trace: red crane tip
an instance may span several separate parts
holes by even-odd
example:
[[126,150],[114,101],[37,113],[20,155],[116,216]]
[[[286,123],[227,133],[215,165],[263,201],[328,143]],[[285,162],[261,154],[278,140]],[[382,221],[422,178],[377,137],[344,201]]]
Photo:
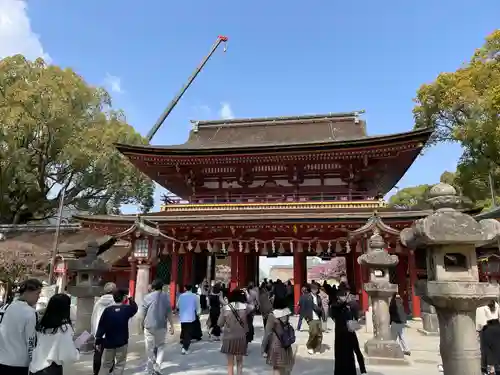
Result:
[[218,38],[219,39],[224,42],[227,42],[228,41],[228,37],[221,35],[219,35]]

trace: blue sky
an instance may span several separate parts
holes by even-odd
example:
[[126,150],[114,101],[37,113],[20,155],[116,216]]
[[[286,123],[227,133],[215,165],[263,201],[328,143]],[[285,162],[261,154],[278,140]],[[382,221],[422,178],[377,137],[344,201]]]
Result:
[[[113,96],[115,106],[124,110],[130,123],[144,136],[169,102],[207,52],[217,36],[222,33],[230,38],[227,53],[216,53],[152,141],[156,144],[181,144],[187,137],[191,119],[219,118],[222,114],[243,117],[322,113],[364,109],[370,135],[411,130],[413,99],[420,84],[434,80],[439,72],[454,70],[470,57],[474,49],[482,44],[484,37],[499,26],[500,2],[496,0],[482,0],[477,3],[463,0],[379,1],[255,1],[149,1],[109,0],[103,1],[31,0],[27,9],[20,0],[0,0],[0,57],[21,52],[32,58],[44,53],[56,64],[71,67],[93,84],[106,86]],[[426,152],[397,185],[401,188],[422,183],[436,183],[442,171],[454,169],[461,150],[455,145],[442,145]]]

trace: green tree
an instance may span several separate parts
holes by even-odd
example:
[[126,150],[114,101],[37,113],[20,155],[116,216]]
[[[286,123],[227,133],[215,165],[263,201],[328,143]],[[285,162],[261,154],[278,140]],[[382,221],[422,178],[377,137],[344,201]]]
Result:
[[87,84],[82,78],[70,69],[47,64],[41,59],[30,61],[19,55],[0,60],[0,183],[0,223],[24,223],[53,216],[57,208],[62,187],[66,192],[65,202],[68,206],[91,212],[116,212],[122,204],[139,204],[145,212],[152,207],[154,186],[150,180],[139,172],[113,147],[113,143],[146,144],[145,140],[126,122],[122,112],[112,110],[110,96],[104,89]]
[[427,204],[426,202],[428,193],[432,185],[423,184],[423,185],[414,186],[401,189],[395,194],[389,198],[389,206],[396,208],[409,209],[419,209],[426,208]]
[[496,30],[486,38],[484,45],[476,50],[469,62],[454,72],[441,73],[433,83],[421,85],[417,93],[414,114],[416,128],[430,127],[435,129],[430,145],[440,142],[458,142],[462,145],[464,152],[458,164],[455,181],[463,195],[468,197],[475,202],[485,202],[490,198],[488,175],[492,174],[495,187],[500,188],[500,30]]

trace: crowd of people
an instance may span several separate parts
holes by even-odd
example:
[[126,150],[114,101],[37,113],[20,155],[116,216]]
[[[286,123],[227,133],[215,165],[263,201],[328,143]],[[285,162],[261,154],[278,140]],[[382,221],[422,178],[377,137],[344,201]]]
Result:
[[[308,327],[307,353],[312,356],[323,351],[323,333],[328,331],[328,318],[335,324],[334,340],[335,375],[355,375],[357,362],[361,373],[366,375],[366,367],[357,336],[360,314],[357,298],[350,293],[349,286],[343,281],[338,287],[314,282],[302,287],[298,305],[294,307],[294,292],[292,284],[287,282],[265,280],[259,287],[251,283],[245,288],[229,290],[224,284],[216,284],[209,287],[184,286],[177,299],[176,311],[180,325],[179,345],[182,355],[189,355],[192,341],[201,341],[203,336],[200,316],[204,312],[208,313],[206,328],[210,340],[221,342],[220,351],[227,357],[227,371],[229,375],[243,375],[243,357],[249,354],[249,343],[255,340],[254,316],[260,314],[265,326],[260,353],[251,353],[263,356],[275,375],[288,375],[295,363],[295,332],[301,330],[305,320]],[[79,348],[75,339],[70,313],[72,299],[66,294],[54,294],[41,315],[34,309],[42,289],[42,282],[30,278],[19,285],[17,297],[0,308],[0,375],[62,375],[64,366],[79,359]],[[103,294],[95,303],[91,320],[91,338],[94,342],[93,375],[123,374],[126,364],[129,339],[129,322],[137,313],[144,338],[147,361],[146,374],[159,375],[164,358],[167,333],[174,334],[174,319],[169,294],[163,291],[165,283],[155,279],[139,307],[128,295],[128,290],[118,289],[114,283],[106,283]],[[500,347],[497,338],[500,333],[500,309],[497,302],[493,302],[478,310],[478,332],[481,344],[483,370],[487,373],[498,372]],[[394,338],[398,340],[405,354],[411,355],[404,338],[406,316],[400,296],[396,295],[391,300],[389,308],[391,327]],[[295,312],[299,314],[297,327],[291,327],[290,318]]]
[[[295,331],[288,320],[294,312],[294,291],[291,282],[265,280],[258,288],[252,282],[245,288],[231,291],[223,284],[216,284],[204,292],[198,296],[188,288],[179,298],[179,315],[181,319],[181,337],[190,337],[182,345],[182,353],[187,355],[193,334],[197,329],[192,325],[197,320],[196,313],[197,300],[205,297],[209,317],[207,323],[209,338],[219,341],[222,333],[221,352],[227,355],[228,375],[242,374],[243,360],[248,351],[248,344],[254,340],[254,332],[253,319],[256,314],[261,314],[264,326],[264,333],[261,345],[261,353],[266,359],[266,363],[273,369],[273,373],[285,375],[291,372],[295,360],[292,345],[295,341]],[[323,350],[323,332],[328,331],[327,319],[332,319],[335,323],[335,374],[351,375],[356,373],[356,359],[362,374],[366,373],[364,358],[360,348],[356,332],[359,328],[359,310],[356,298],[352,295],[346,283],[341,283],[338,288],[327,283],[320,284],[313,282],[303,287],[297,308],[299,319],[296,329],[301,330],[303,322],[307,322],[309,335],[306,346],[308,354],[315,355]],[[193,302],[187,303],[180,303],[183,298]]]
[[[207,329],[210,340],[221,341],[221,351],[227,358],[228,375],[241,375],[243,370],[243,359],[248,353],[248,344],[255,339],[253,319],[256,314],[261,314],[264,322],[264,333],[261,345],[261,354],[275,375],[290,374],[295,360],[295,354],[292,348],[295,341],[295,331],[288,320],[294,311],[293,287],[291,283],[275,282],[265,280],[258,288],[251,283],[247,288],[229,290],[224,284],[216,284],[201,294],[199,288],[185,285],[177,300],[178,318],[181,327],[180,346],[182,354],[189,355],[191,342],[201,340],[203,336],[200,317],[203,310],[208,310]],[[64,366],[79,359],[79,348],[75,340],[71,317],[71,298],[66,294],[54,294],[41,315],[34,310],[43,286],[39,280],[31,279],[20,284],[17,298],[5,304],[0,311],[0,374],[5,375],[62,375]],[[174,323],[169,294],[163,291],[164,283],[156,279],[139,307],[128,295],[128,291],[117,288],[114,283],[107,283],[104,287],[104,293],[95,303],[91,319],[91,339],[95,340],[94,346],[93,375],[123,374],[126,364],[129,339],[129,322],[139,311],[147,359],[147,374],[158,375],[164,358],[167,330],[174,335]],[[338,289],[327,284],[320,285],[314,282],[304,288],[298,305],[299,325],[305,320],[310,328],[307,349],[311,356],[321,351],[323,334],[327,328],[326,321],[330,316],[335,322],[335,347],[336,365],[335,374],[355,374],[355,355],[358,360],[362,373],[366,373],[354,325],[358,318],[358,308],[346,285],[342,284]]]

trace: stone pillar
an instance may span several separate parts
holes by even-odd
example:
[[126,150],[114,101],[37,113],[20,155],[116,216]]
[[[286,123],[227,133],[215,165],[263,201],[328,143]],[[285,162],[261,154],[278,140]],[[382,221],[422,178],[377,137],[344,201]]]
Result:
[[434,208],[434,213],[423,219],[418,220],[409,228],[403,230],[400,236],[403,243],[410,248],[425,247],[427,255],[427,270],[428,280],[417,284],[417,293],[427,302],[435,307],[438,317],[440,336],[440,350],[443,363],[444,375],[481,375],[480,349],[475,328],[475,309],[493,299],[498,298],[499,286],[479,282],[476,252],[476,247],[494,240],[500,235],[500,223],[492,219],[487,219],[477,222],[474,218],[455,209],[461,202],[452,186],[440,182],[429,191],[429,202]]
[[58,274],[57,273],[56,280],[57,292],[60,293],[64,293],[66,289],[67,281],[67,276],[66,272]]
[[373,315],[373,327],[374,337],[365,343],[365,351],[367,355],[367,361],[372,364],[387,365],[407,365],[408,363],[400,346],[392,337],[390,328],[389,309],[390,298],[397,292],[398,286],[389,282],[389,268],[395,267],[399,261],[397,255],[391,255],[385,250],[385,244],[383,239],[376,228],[373,235],[370,238],[368,251],[364,254],[358,257],[358,263],[366,267],[370,273],[370,278],[368,282],[363,285],[371,300]]
[[437,315],[435,307],[422,300],[422,319],[423,327],[417,330],[424,335],[431,336],[437,336],[439,333],[439,324]]
[[143,264],[138,264],[137,267],[136,290],[135,291],[135,300],[138,305],[142,304],[144,297],[148,293],[151,268],[150,264],[145,263]]
[[[150,279],[151,268],[150,264],[144,263],[137,265],[137,273],[135,295],[134,301],[139,305],[137,306],[141,306],[145,295],[148,294]],[[131,328],[133,334],[139,334],[141,331],[141,322],[143,318],[142,314],[139,313],[134,316],[133,321]]]
[[76,336],[81,333],[85,331],[90,331],[89,329],[91,325],[91,317],[93,310],[95,300],[96,296],[91,293],[83,293],[77,297],[77,318],[75,324],[75,332]]
[[[90,242],[86,249],[86,257],[79,259],[74,259],[68,260],[67,266],[68,272],[76,272],[76,285],[68,287],[68,293],[77,298],[77,308],[75,326],[75,337],[86,331],[91,333],[91,317],[96,297],[102,295],[102,288],[99,284],[99,279],[101,275],[109,269],[109,266],[101,259],[96,256],[100,246],[95,242]],[[94,344],[94,338],[92,338],[79,349],[83,352],[92,351]]]

